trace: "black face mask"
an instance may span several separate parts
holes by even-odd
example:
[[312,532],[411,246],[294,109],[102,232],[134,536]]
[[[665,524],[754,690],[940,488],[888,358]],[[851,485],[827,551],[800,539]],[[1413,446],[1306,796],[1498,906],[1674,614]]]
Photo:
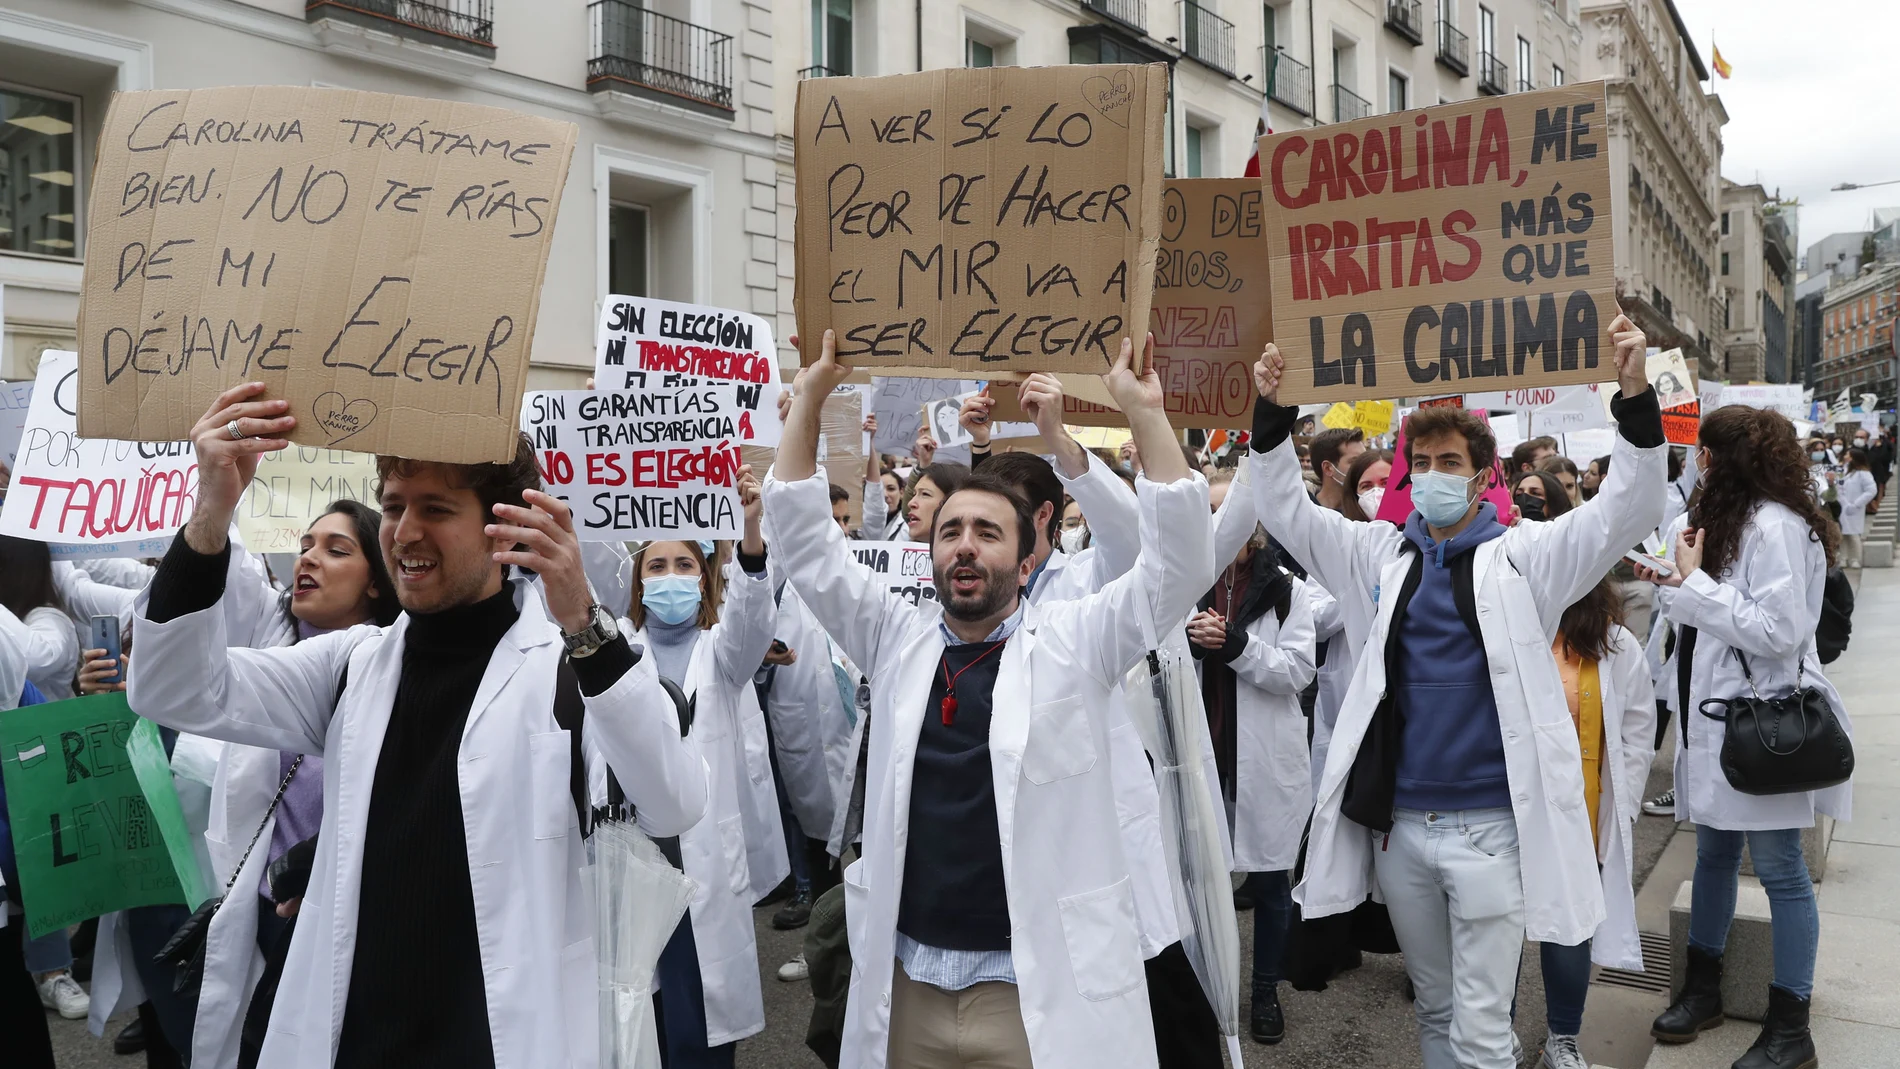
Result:
[[1515,494],[1514,500],[1523,519],[1541,521],[1546,519],[1545,504],[1544,499],[1524,493]]

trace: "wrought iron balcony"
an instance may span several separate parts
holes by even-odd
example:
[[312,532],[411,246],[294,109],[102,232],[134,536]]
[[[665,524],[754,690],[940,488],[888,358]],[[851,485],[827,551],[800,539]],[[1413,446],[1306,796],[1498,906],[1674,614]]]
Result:
[[1234,25],[1191,0],[1179,0],[1182,49],[1187,56],[1232,77],[1235,63]]
[[1343,122],[1362,118],[1371,113],[1371,103],[1345,87],[1334,83],[1333,88],[1334,122]]
[[1469,46],[1468,37],[1454,26],[1441,19],[1439,23],[1438,44],[1436,58],[1438,62],[1462,76],[1469,73]]
[[1536,87],[1532,81],[1526,76],[1520,75],[1517,81],[1517,86],[1516,91],[1521,93],[1534,91]]
[[1145,0],[1080,0],[1082,8],[1107,17],[1137,30],[1145,30]]
[[1269,96],[1273,100],[1302,115],[1310,117],[1314,115],[1314,89],[1310,67],[1299,62],[1283,51],[1263,49],[1262,66],[1267,80]]
[[1387,0],[1385,26],[1417,45],[1424,43],[1422,16],[1420,0]]
[[1480,52],[1478,59],[1478,88],[1481,93],[1492,95],[1502,95],[1508,92],[1508,74],[1505,64],[1493,54],[1488,52]]
[[492,0],[438,0],[431,2],[416,0],[306,0],[306,22],[334,19],[362,26],[394,30],[398,35],[435,43],[478,49],[491,55],[493,51]]
[[798,70],[797,77],[801,80],[812,78],[839,77],[849,76],[844,72],[821,65],[815,65]]
[[592,18],[592,55],[587,66],[589,91],[622,91],[722,114],[732,113],[732,37],[643,8],[630,0],[595,0],[589,6]]

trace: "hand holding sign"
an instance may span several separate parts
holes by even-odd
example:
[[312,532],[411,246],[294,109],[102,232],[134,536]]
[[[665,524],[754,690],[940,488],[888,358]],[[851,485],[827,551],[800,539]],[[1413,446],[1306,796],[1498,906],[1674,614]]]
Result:
[[995,403],[987,386],[983,390],[966,397],[961,404],[958,415],[958,423],[969,434],[972,446],[985,447],[991,442],[992,430],[990,412]]
[[1620,314],[1610,323],[1610,331],[1615,347],[1614,357],[1620,391],[1624,398],[1633,398],[1650,388],[1646,372],[1646,337],[1626,315]]
[[1069,433],[1063,422],[1065,411],[1065,395],[1060,381],[1056,376],[1045,373],[1035,373],[1020,386],[1019,405],[1033,422],[1045,445],[1051,450],[1062,473],[1069,478],[1077,478],[1086,473],[1089,461],[1085,451]]
[[763,504],[761,484],[749,464],[739,467],[736,486],[745,515],[744,537],[741,542],[740,550],[754,557],[763,553],[762,522]]
[[1279,385],[1285,369],[1285,362],[1276,345],[1270,342],[1264,348],[1260,358],[1254,368],[1254,380],[1259,396],[1270,403],[1277,404],[1277,396]]
[[542,581],[549,611],[564,632],[573,634],[588,626],[593,599],[581,564],[580,547],[569,507],[559,499],[538,490],[526,490],[523,497],[527,507],[498,503],[492,507],[495,517],[502,522],[486,525],[484,532],[487,537],[513,542],[514,549],[492,553],[494,562],[528,569]]
[[266,387],[262,382],[246,382],[223,391],[192,428],[191,436],[198,463],[198,492],[194,512],[183,533],[189,546],[200,553],[215,554],[224,551],[231,519],[256,470],[261,453],[288,448],[289,440],[276,436],[293,430],[298,420],[287,413],[286,400],[260,398]]

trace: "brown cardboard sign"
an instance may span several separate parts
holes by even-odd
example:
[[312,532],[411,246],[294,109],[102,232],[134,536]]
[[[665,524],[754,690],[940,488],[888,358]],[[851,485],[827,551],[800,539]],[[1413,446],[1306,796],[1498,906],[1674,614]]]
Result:
[[1286,370],[1278,397],[1284,403],[1354,400],[1598,382],[1615,375],[1607,328],[1618,312],[1615,296],[1608,141],[1604,83],[1593,82],[1452,104],[1260,138],[1266,238],[1272,247],[1272,288]]
[[572,124],[474,104],[335,89],[265,86],[115,94],[101,130],[89,209],[88,245],[79,322],[81,435],[164,442],[184,438],[219,392],[242,381],[263,381],[299,421],[291,439],[302,444],[454,462],[496,461],[512,457],[545,266],[577,128]]
[[950,69],[886,77],[809,79],[799,83],[795,125],[797,188],[797,308],[804,364],[815,363],[825,328],[836,330],[839,360],[860,367],[934,369],[963,377],[1038,371],[1102,371],[1113,361],[1122,338],[1147,321],[1161,217],[1163,122],[1167,99],[1167,67],[1158,64]]
[[[1155,335],[1154,363],[1163,387],[1167,416],[1175,428],[1223,429],[1249,427],[1256,395],[1251,368],[1273,335],[1269,247],[1262,230],[1262,189],[1256,179],[1167,179],[1164,184],[1162,229],[1148,329]],[[1126,420],[1116,409],[1075,393],[1086,385],[1072,380],[1065,382],[1064,423],[1088,426],[1126,426]],[[999,398],[998,419],[1022,420],[1014,386],[998,383],[992,390]]]

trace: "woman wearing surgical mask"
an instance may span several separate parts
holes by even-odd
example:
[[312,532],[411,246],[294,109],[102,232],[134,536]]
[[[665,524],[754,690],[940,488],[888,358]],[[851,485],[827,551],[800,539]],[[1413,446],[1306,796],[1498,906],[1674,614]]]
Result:
[[1377,518],[1391,470],[1391,454],[1379,449],[1366,449],[1355,457],[1345,468],[1344,478],[1349,494],[1339,511],[1350,520],[1367,521]]
[[1079,553],[1090,544],[1090,532],[1079,505],[1071,499],[1065,503],[1061,521],[1060,542],[1062,551],[1071,555]]
[[663,1062],[670,1069],[731,1069],[736,1041],[761,1031],[765,1021],[751,908],[790,871],[768,759],[764,717],[751,681],[771,646],[776,613],[766,566],[758,483],[749,466],[742,468],[739,489],[745,512],[743,539],[737,544],[737,567],[722,570],[702,542],[655,540],[635,555],[633,599],[621,628],[660,674],[684,690],[694,711],[692,728],[711,772],[707,814],[678,840],[684,871],[696,884],[689,912],[662,952],[657,969]]
[[1513,499],[1519,518],[1524,520],[1547,521],[1568,511],[1573,506],[1563,485],[1555,475],[1545,471],[1526,472],[1519,477],[1513,487]]

